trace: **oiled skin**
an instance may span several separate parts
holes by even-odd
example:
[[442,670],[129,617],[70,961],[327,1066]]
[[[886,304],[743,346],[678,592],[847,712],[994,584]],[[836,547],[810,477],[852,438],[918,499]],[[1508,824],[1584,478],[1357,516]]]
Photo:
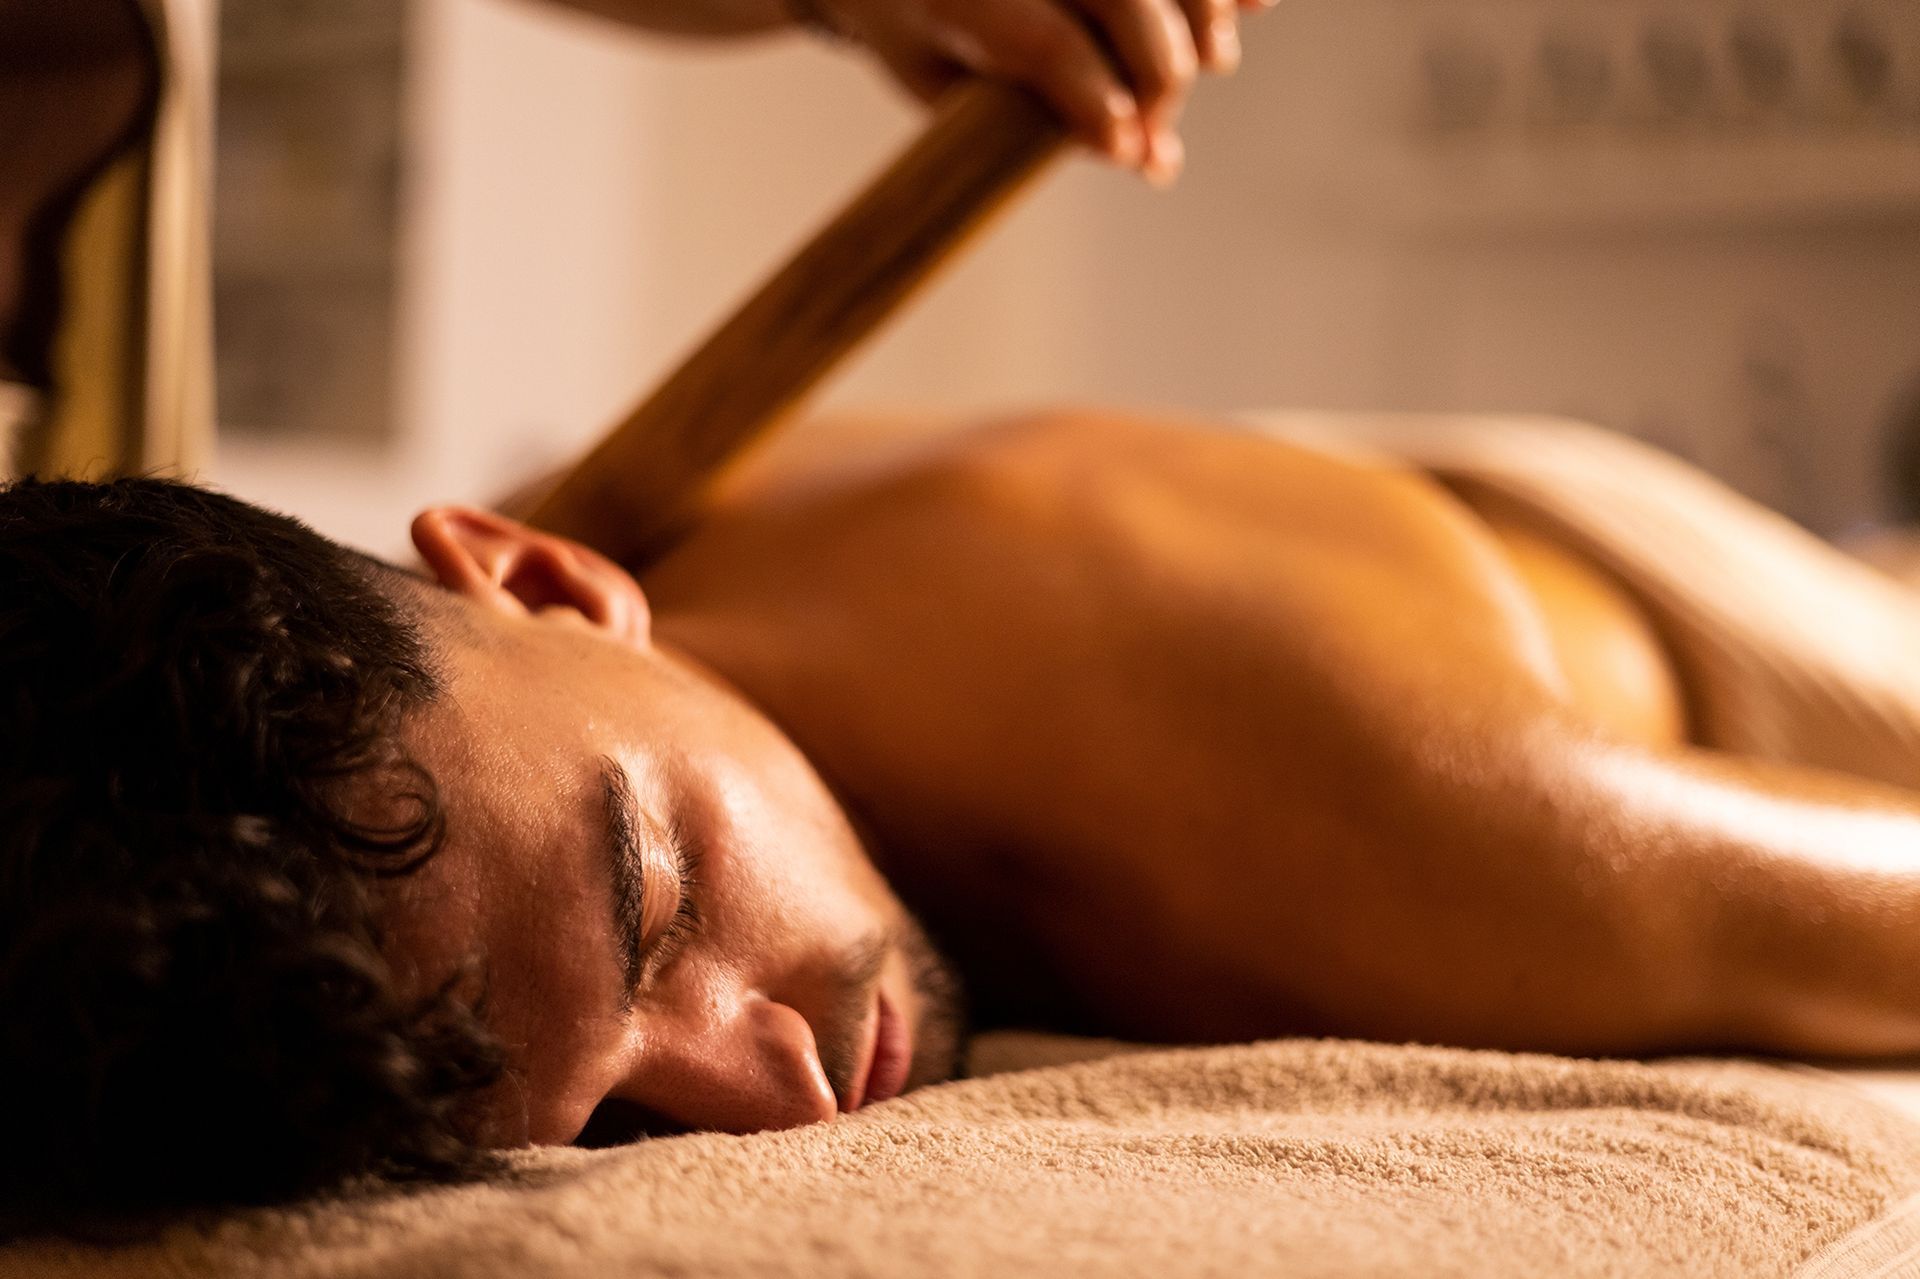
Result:
[[1496,511],[1484,516],[1421,475],[1358,466],[1202,424],[1067,410],[1016,419],[930,445],[890,446],[885,422],[814,432],[815,450],[774,459],[741,483],[716,518],[645,578],[660,634],[733,681],[793,737],[871,831],[877,858],[906,899],[953,939],[989,1012],[1139,1038],[1213,1041],[1306,1031],[1598,1053],[1723,1046],[1846,1055],[1919,1050],[1920,805],[1902,791],[1709,754],[1683,744],[1681,700],[1649,629],[1617,587]]

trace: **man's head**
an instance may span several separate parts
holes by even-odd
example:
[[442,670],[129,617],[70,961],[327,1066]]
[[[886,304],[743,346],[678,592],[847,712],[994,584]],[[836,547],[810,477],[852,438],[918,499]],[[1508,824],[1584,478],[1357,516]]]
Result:
[[509,1074],[487,1110],[487,1137],[496,1144],[553,1143],[659,1128],[749,1131],[807,1123],[951,1073],[958,1038],[945,971],[866,855],[846,816],[801,754],[767,720],[690,659],[652,643],[647,602],[630,574],[587,548],[480,511],[438,508],[415,519],[413,541],[440,587],[426,589],[446,691],[401,728],[410,756],[437,779],[449,824],[439,855],[392,891],[386,918],[406,989],[435,990],[467,956],[478,955],[491,1021],[506,1046]]
[[473,510],[432,510],[415,522],[415,540],[436,581],[418,579],[336,547],[296,523],[194,488],[140,479],[101,486],[21,482],[0,497],[0,1058],[1,1210],[16,1226],[57,1211],[281,1200],[367,1171],[448,1177],[481,1165],[476,1148],[687,1128],[756,1129],[809,1121],[950,1071],[957,1044],[950,983],[817,777],[782,735],[693,661],[651,644],[645,600],[628,574],[584,548]]

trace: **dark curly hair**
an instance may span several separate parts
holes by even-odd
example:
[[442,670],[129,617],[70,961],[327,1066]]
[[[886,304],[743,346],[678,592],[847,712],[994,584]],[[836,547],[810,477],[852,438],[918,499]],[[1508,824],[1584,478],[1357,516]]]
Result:
[[[425,587],[286,518],[200,488],[149,478],[92,484],[25,480],[0,488],[0,1098],[0,1233],[95,1229],[188,1207],[270,1203],[337,1188],[364,1175],[449,1180],[490,1166],[468,1132],[473,1100],[502,1069],[469,990],[457,979],[424,999],[402,999],[381,956],[374,882],[409,873],[436,852],[443,826],[433,779],[397,745],[396,725],[440,691],[425,632]],[[384,786],[406,819],[375,830],[341,812],[344,787]]]

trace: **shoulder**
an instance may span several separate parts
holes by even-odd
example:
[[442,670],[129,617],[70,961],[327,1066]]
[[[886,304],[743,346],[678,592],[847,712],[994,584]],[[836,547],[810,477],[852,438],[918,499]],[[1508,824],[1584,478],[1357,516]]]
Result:
[[1193,524],[1254,526],[1265,537],[1308,528],[1323,535],[1340,527],[1366,541],[1399,530],[1425,538],[1435,517],[1458,522],[1459,503],[1419,472],[1361,462],[1288,443],[1215,417],[1066,405],[986,417],[884,454],[886,465],[847,463],[845,490],[883,499],[946,504],[1006,520],[1112,529],[1141,523],[1153,525],[1156,538],[1168,532],[1167,517],[1178,515]]
[[1341,458],[1203,417],[1066,406],[1018,412],[959,425],[921,415],[867,415],[806,422],[730,483],[692,543],[712,545],[748,538],[798,553],[806,544],[861,539],[869,552],[891,559],[924,552],[946,559],[975,550],[1089,554],[1209,563],[1222,572],[1247,555],[1274,567],[1274,551],[1303,573],[1318,567],[1341,577],[1357,567],[1431,583],[1484,574],[1497,553],[1483,525],[1464,505],[1420,472]]

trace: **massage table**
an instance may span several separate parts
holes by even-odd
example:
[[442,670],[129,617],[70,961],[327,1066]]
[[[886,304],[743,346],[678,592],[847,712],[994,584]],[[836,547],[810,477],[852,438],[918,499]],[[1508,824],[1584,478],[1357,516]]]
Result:
[[975,1078],[917,1091],[825,1124],[748,1136],[694,1134],[593,1151],[557,1147],[516,1153],[503,1173],[464,1187],[370,1188],[340,1199],[178,1223],[145,1242],[108,1248],[47,1239],[0,1250],[0,1274],[28,1279],[454,1279],[600,1279],[604,1276],[886,1276],[1287,1276],[1302,1279],[1535,1279],[1540,1276],[1705,1279],[1891,1279],[1920,1272],[1920,1124],[1861,1092],[1849,1077],[1807,1067],[1725,1060],[1625,1062],[1310,1039],[1208,1048],[1146,1049],[1093,1041],[998,1033],[974,1044]]

